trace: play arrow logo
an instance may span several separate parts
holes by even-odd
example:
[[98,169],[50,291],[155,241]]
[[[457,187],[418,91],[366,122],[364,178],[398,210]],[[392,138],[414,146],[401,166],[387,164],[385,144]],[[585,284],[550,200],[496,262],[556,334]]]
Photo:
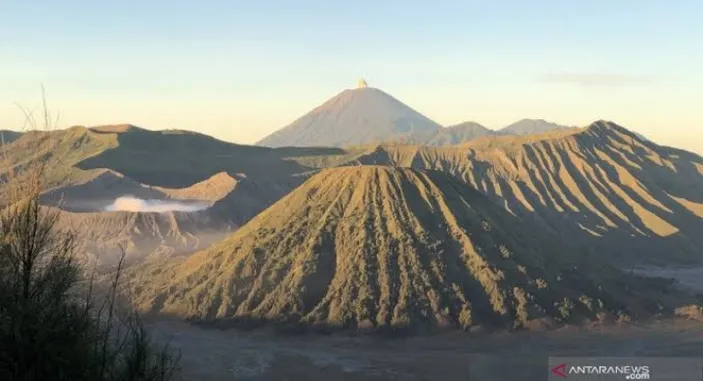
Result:
[[567,378],[566,370],[567,366],[567,363],[563,363],[551,368],[551,372],[556,375],[565,378]]

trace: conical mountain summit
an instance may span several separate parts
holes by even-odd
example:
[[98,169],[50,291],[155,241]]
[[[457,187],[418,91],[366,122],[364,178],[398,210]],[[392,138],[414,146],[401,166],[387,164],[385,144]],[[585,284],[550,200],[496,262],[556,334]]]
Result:
[[258,142],[257,145],[273,147],[294,146],[344,146],[400,140],[413,140],[432,136],[443,127],[383,91],[369,86],[364,80],[360,80],[357,88],[345,90],[289,125]]
[[473,326],[521,327],[544,319],[581,322],[620,314],[639,315],[658,310],[656,282],[646,284],[609,266],[579,262],[579,256],[553,238],[537,232],[455,178],[439,172],[377,166],[355,166],[323,170],[220,243],[177,263],[141,267],[131,276],[135,300],[142,310],[167,313],[197,319],[223,319],[234,322],[257,320],[346,328],[450,327],[467,329]]

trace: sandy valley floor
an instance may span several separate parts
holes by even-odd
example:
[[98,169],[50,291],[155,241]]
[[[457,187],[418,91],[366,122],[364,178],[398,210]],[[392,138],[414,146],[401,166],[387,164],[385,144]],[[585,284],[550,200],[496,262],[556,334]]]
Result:
[[566,329],[549,332],[527,332],[481,336],[470,334],[450,334],[428,337],[416,337],[401,339],[385,339],[369,337],[329,336],[308,336],[277,337],[264,333],[246,333],[199,328],[183,323],[166,322],[152,323],[156,337],[169,341],[173,347],[181,350],[183,373],[187,380],[444,380],[544,380],[547,373],[547,359],[548,355],[637,356],[703,356],[703,324],[695,321],[668,320],[646,325],[592,329]]
[[[684,356],[703,357],[703,323],[689,320],[669,319],[632,326],[593,327],[585,329],[569,328],[548,332],[529,332],[494,334],[490,335],[461,333],[393,339],[364,336],[330,335],[275,336],[266,332],[245,332],[230,330],[204,329],[183,322],[159,321],[149,323],[156,338],[166,341],[181,351],[183,374],[187,380],[404,380],[464,380],[481,381],[509,380],[531,381],[546,380],[548,355],[577,356]],[[681,278],[681,284],[696,289],[701,286],[703,269],[682,271],[647,269],[651,274]]]

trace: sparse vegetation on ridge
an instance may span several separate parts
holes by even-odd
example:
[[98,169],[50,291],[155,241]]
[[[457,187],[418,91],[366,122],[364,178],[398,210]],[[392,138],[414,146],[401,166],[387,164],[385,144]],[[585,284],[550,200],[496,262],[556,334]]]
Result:
[[[273,149],[232,144],[199,133],[175,133],[167,131],[151,131],[131,126],[103,128],[90,128],[77,126],[61,130],[30,130],[4,147],[6,158],[0,167],[0,178],[6,177],[10,170],[18,171],[37,163],[45,164],[51,170],[46,173],[46,190],[61,186],[73,185],[84,182],[104,173],[104,169],[109,169],[140,183],[167,188],[179,188],[188,187],[222,172],[230,174],[245,173],[251,178],[275,179],[306,171],[310,169],[296,162],[283,159],[287,155],[299,153],[315,154],[315,150]],[[330,149],[320,148],[319,153],[331,153]]]
[[[0,380],[66,380],[162,381],[173,380],[178,374],[178,357],[166,347],[156,344],[132,309],[119,303],[118,296],[119,281],[122,270],[120,261],[109,285],[104,288],[94,280],[95,273],[83,267],[76,255],[77,248],[74,232],[61,229],[57,224],[60,215],[57,211],[40,206],[40,195],[46,184],[46,165],[40,160],[29,161],[20,168],[12,167],[4,156],[6,168],[11,168],[1,185],[7,198],[7,206],[0,208]],[[50,128],[49,114],[44,111],[44,128]],[[33,116],[28,114],[29,122],[35,127]]]

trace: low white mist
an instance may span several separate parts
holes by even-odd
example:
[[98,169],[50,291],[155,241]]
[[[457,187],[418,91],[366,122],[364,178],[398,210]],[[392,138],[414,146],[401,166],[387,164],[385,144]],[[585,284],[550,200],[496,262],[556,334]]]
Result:
[[112,204],[105,206],[105,211],[150,212],[162,213],[175,211],[186,212],[193,212],[205,209],[210,206],[209,203],[189,201],[165,200],[141,199],[129,196],[118,197]]

